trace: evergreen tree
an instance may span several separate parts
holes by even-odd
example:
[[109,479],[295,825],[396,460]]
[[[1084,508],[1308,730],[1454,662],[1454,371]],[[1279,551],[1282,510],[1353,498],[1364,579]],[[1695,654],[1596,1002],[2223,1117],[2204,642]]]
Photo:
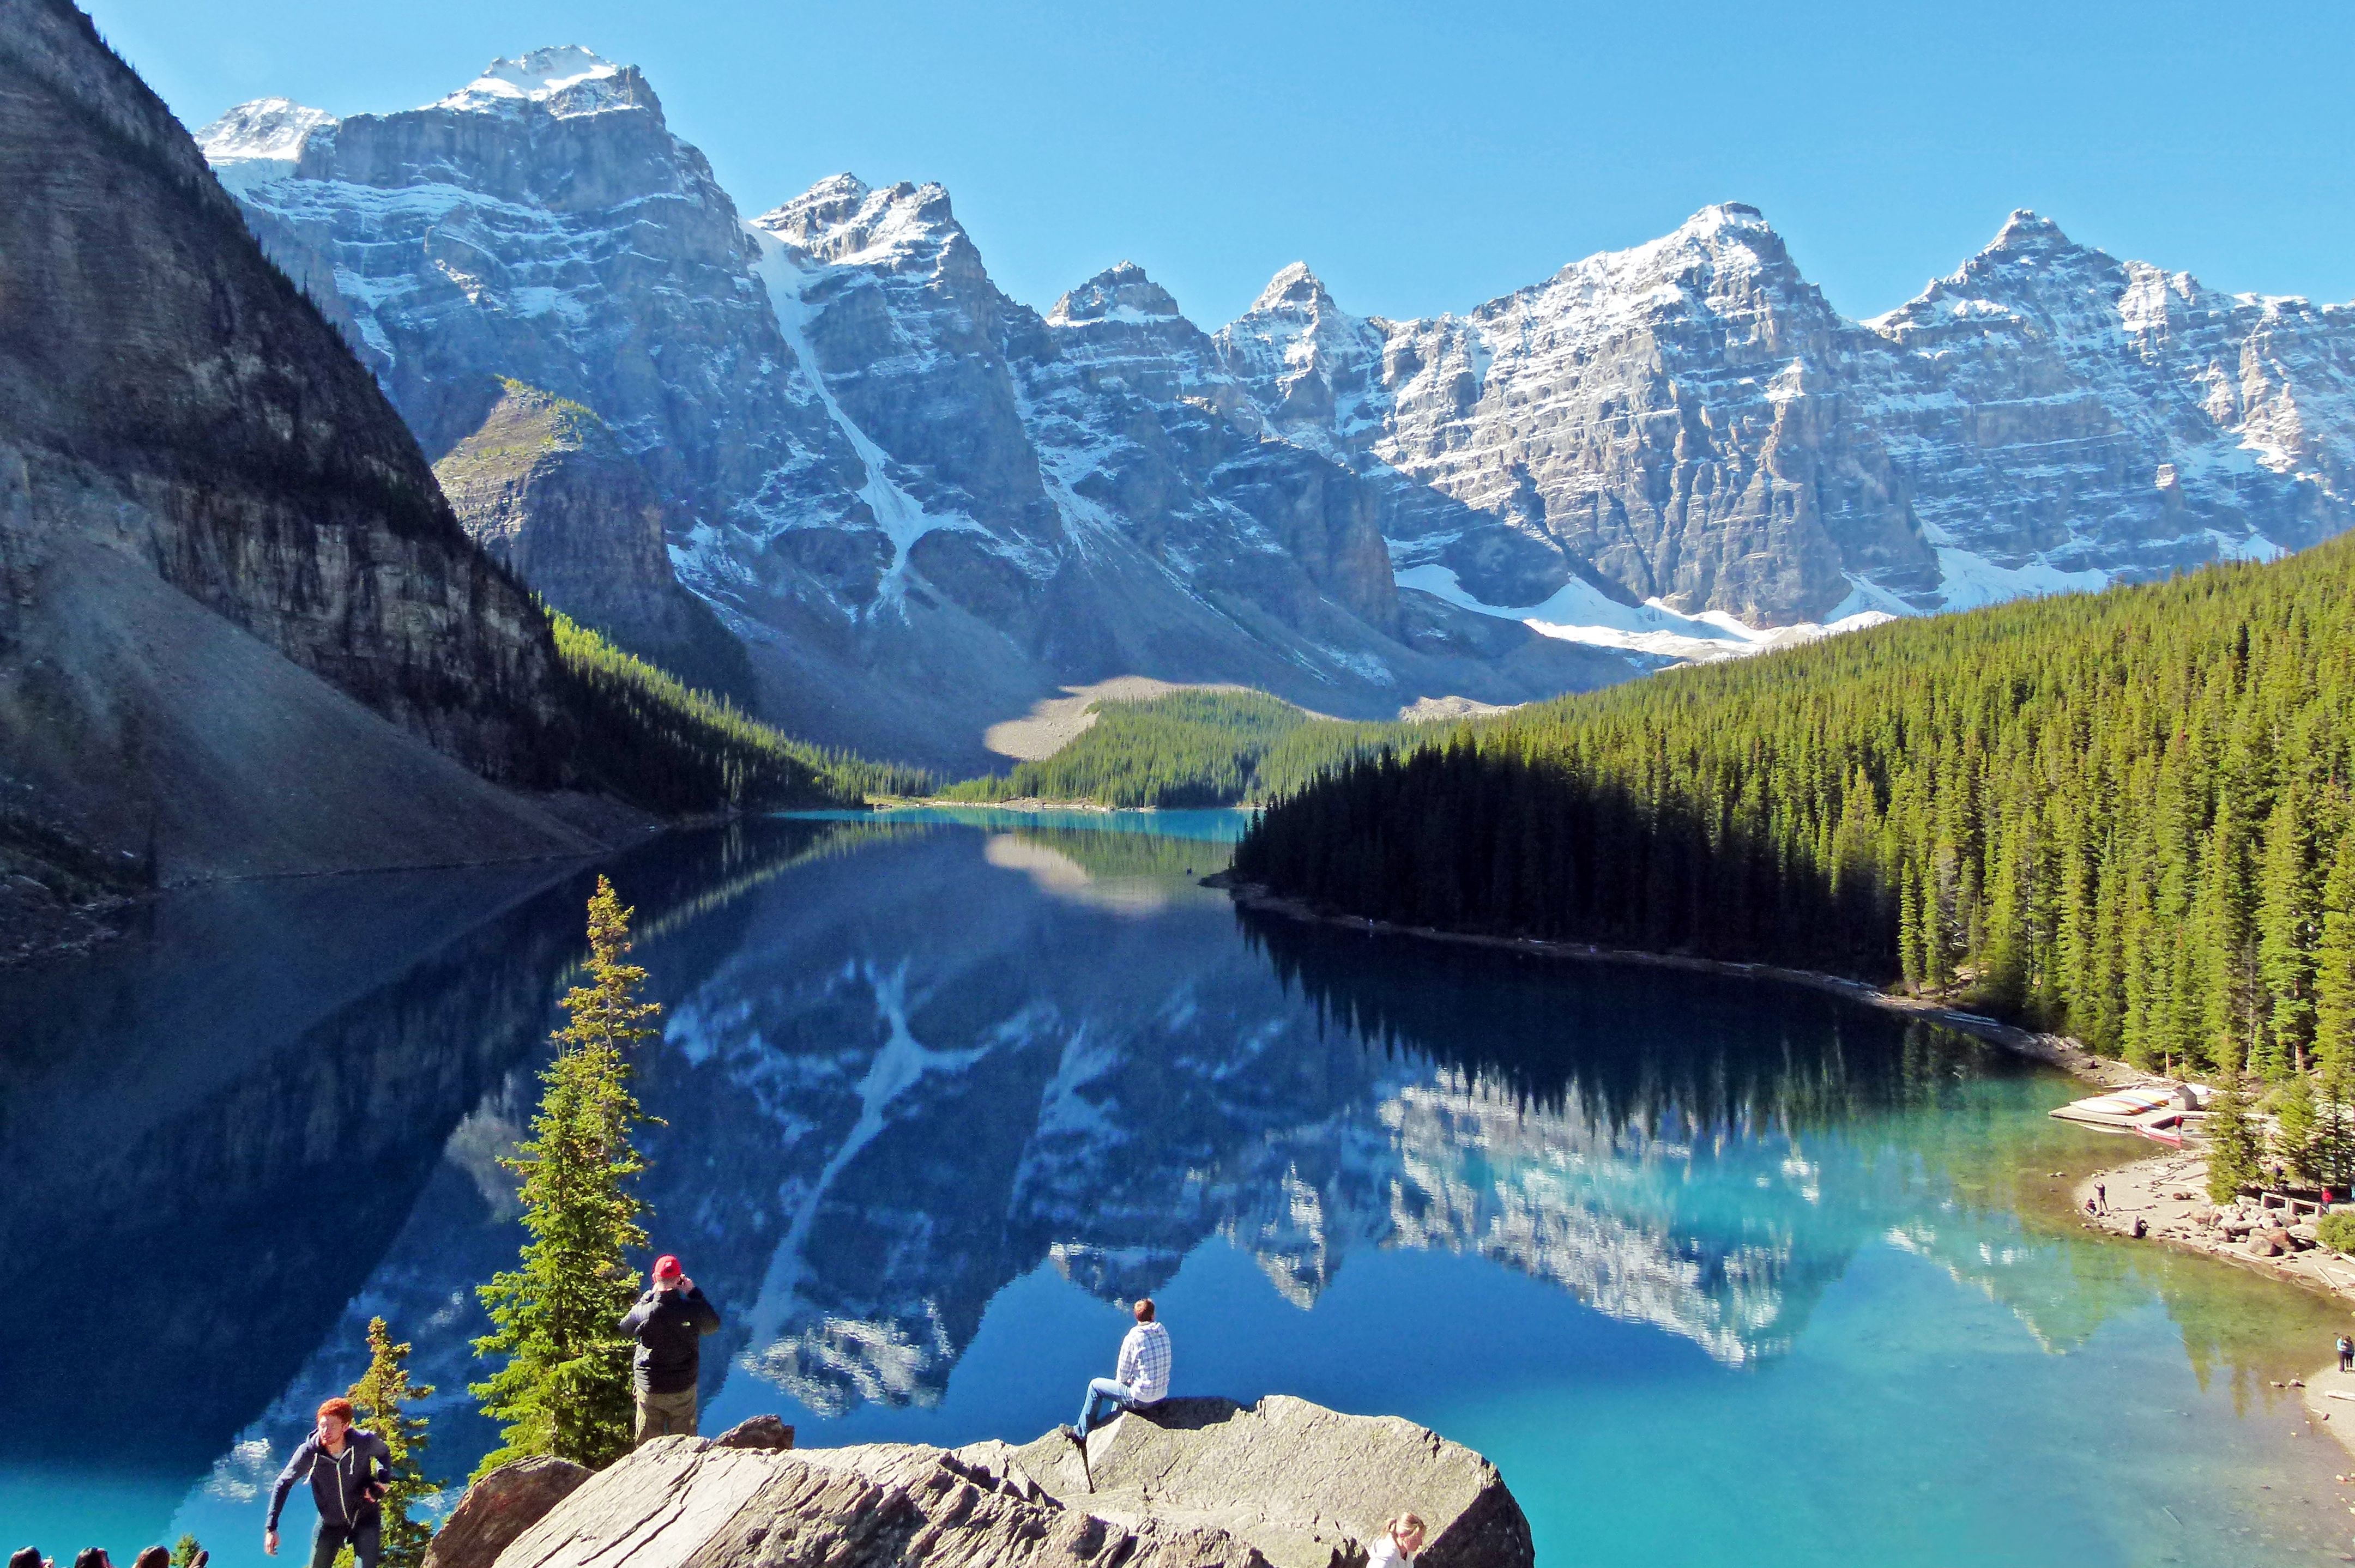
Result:
[[645,1025],[660,1006],[638,999],[646,971],[627,962],[629,915],[602,874],[589,905],[587,983],[570,990],[562,1001],[570,1022],[552,1036],[560,1049],[540,1076],[545,1088],[527,1139],[502,1163],[518,1174],[527,1240],[519,1266],[477,1289],[496,1328],[474,1343],[478,1356],[504,1355],[505,1365],[486,1382],[471,1386],[485,1414],[502,1425],[502,1446],[484,1458],[476,1476],[517,1457],[550,1454],[598,1468],[627,1450],[631,1435],[630,1344],[615,1326],[635,1299],[639,1278],[623,1259],[645,1241],[634,1180],[644,1166],[630,1136],[645,1118],[630,1087],[629,1046],[655,1032]]
[[2307,1069],[2315,1024],[2314,991],[2318,918],[2312,834],[2299,789],[2294,786],[2281,789],[2266,827],[2258,924],[2260,970],[2270,1004],[2263,1055],[2269,1076],[2301,1075]]
[[433,1386],[410,1383],[406,1364],[411,1345],[393,1342],[384,1319],[372,1318],[367,1333],[372,1359],[365,1375],[347,1391],[362,1425],[380,1437],[388,1447],[394,1477],[382,1500],[381,1562],[389,1568],[421,1568],[432,1534],[432,1526],[412,1512],[439,1490],[421,1475],[421,1457],[428,1444],[426,1417],[409,1413],[413,1404],[433,1393]]
[[2316,1179],[2343,1201],[2355,1182],[2355,1069],[2343,1062],[2325,1065],[2317,1107],[2317,1124],[2313,1145]]
[[170,1558],[171,1568],[190,1568],[202,1550],[197,1537],[190,1533],[184,1533],[176,1542],[171,1550]]
[[2273,1152],[2282,1160],[2293,1176],[2301,1182],[2318,1182],[2320,1171],[2318,1116],[2313,1081],[2307,1074],[2298,1071],[2284,1080],[2275,1097],[2275,1131]]
[[2334,1070],[2355,1070],[2355,832],[2341,834],[2322,888],[2320,929],[2316,952],[2314,1048],[2326,1077]]
[[2260,1136],[2237,1073],[2227,1073],[2211,1105],[2206,1125],[2210,1142],[2207,1159],[2207,1187],[2211,1202],[2221,1205],[2231,1202],[2243,1190],[2257,1183],[2262,1150]]

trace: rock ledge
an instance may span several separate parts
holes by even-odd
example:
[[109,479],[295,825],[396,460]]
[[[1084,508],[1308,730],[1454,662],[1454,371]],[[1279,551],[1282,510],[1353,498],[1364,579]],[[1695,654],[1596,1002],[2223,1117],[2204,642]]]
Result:
[[[992,1441],[953,1451],[910,1444],[794,1451],[730,1447],[687,1436],[657,1440],[578,1488],[496,1556],[496,1568],[586,1568],[627,1561],[635,1568],[880,1568],[1043,1564],[1124,1568],[1358,1568],[1389,1515],[1412,1508],[1429,1524],[1424,1568],[1528,1568],[1534,1561],[1527,1520],[1493,1465],[1470,1450],[1401,1418],[1345,1415],[1297,1399],[1273,1395],[1248,1408],[1221,1399],[1182,1399],[1120,1418],[1090,1437],[1085,1457],[1060,1433],[1018,1446]],[[489,1568],[488,1563],[446,1561],[439,1568]]]

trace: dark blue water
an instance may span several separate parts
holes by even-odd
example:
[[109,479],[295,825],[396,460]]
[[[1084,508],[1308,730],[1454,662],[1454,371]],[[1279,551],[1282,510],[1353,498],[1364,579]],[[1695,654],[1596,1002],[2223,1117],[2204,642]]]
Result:
[[[2309,1435],[2285,1382],[2324,1359],[2336,1323],[2322,1306],[2228,1269],[2084,1235],[2066,1219],[2066,1178],[2122,1150],[2043,1116],[2073,1086],[1962,1038],[1762,983],[1587,965],[1242,917],[1194,879],[1222,863],[1234,817],[997,815],[762,822],[648,845],[607,868],[636,916],[666,1033],[641,1058],[655,1247],[680,1255],[728,1318],[707,1347],[705,1429],[773,1409],[809,1444],[1035,1436],[1111,1363],[1126,1297],[1155,1294],[1176,1339],[1179,1392],[1301,1396],[1423,1420],[1497,1460],[1552,1563],[2246,1563],[2336,1561],[2351,1522],[2330,1480],[2346,1457]],[[194,1531],[226,1568],[260,1563],[261,1494],[316,1404],[357,1375],[371,1314],[416,1344],[415,1376],[437,1385],[430,1469],[461,1477],[493,1440],[466,1399],[476,1283],[512,1258],[520,1237],[499,1155],[523,1125],[591,874],[540,869],[250,885],[168,899],[136,938],[89,962],[0,979],[0,1244],[19,1278],[0,1298],[0,1547],[133,1549]]]

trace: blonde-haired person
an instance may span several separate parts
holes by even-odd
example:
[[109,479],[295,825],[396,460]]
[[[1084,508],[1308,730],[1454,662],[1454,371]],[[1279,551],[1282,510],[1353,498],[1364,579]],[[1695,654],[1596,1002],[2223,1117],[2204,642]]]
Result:
[[1389,1521],[1382,1538],[1374,1543],[1369,1554],[1368,1568],[1385,1563],[1410,1565],[1415,1563],[1424,1544],[1425,1526],[1418,1515],[1409,1510]]

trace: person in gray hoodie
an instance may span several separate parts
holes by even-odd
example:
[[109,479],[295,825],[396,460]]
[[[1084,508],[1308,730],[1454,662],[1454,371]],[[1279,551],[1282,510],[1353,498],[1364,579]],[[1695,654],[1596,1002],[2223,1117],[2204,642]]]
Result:
[[379,1504],[393,1478],[389,1449],[380,1437],[353,1425],[357,1414],[351,1400],[335,1397],[320,1404],[315,1430],[299,1445],[273,1486],[265,1531],[265,1552],[273,1557],[278,1552],[280,1516],[288,1495],[298,1481],[308,1478],[319,1517],[312,1537],[311,1568],[331,1568],[338,1552],[348,1543],[360,1568],[378,1568],[381,1552],[382,1514]]

